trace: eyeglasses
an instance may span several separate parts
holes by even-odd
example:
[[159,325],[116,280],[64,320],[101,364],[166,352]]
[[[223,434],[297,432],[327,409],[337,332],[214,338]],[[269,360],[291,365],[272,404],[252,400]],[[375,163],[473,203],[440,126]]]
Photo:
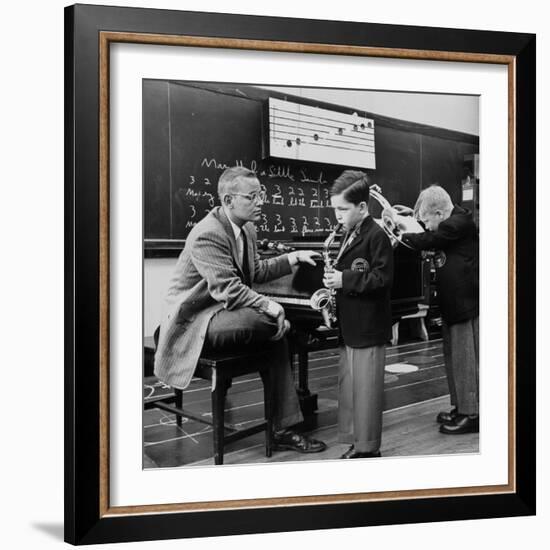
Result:
[[236,195],[241,196],[247,199],[251,202],[258,203],[262,203],[266,201],[267,195],[265,191],[261,191],[257,193],[248,194],[238,193],[232,193],[232,195]]

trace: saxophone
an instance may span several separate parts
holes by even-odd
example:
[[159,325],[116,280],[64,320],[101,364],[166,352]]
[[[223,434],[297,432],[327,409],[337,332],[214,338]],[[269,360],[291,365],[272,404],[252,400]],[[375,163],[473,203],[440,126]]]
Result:
[[[336,310],[336,293],[335,289],[321,288],[314,292],[310,299],[310,307],[315,310],[320,311],[323,318],[324,323],[327,328],[333,328],[337,321]],[[330,256],[330,247],[343,225],[338,223],[325,241],[322,255],[324,261],[325,271],[332,271],[334,263]]]

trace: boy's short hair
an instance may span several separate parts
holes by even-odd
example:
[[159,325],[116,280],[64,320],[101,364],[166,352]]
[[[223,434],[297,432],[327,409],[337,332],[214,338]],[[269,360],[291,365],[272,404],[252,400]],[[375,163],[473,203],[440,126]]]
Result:
[[247,168],[240,166],[235,166],[226,169],[221,175],[218,181],[218,196],[223,200],[224,195],[233,193],[237,191],[238,183],[243,179],[257,179],[256,173]]
[[438,210],[445,214],[450,214],[453,208],[453,203],[447,191],[438,185],[431,185],[421,192],[416,202],[414,209],[414,214],[416,218],[420,217],[423,213],[431,213]]
[[368,204],[370,196],[370,180],[368,175],[362,171],[350,170],[345,170],[334,182],[331,189],[331,195],[338,195],[343,194],[343,198],[347,201],[356,205],[365,202]]

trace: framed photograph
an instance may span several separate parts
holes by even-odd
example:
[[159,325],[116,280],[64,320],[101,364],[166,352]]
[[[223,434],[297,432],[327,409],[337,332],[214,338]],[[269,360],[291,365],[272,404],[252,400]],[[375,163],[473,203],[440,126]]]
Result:
[[[527,515],[535,514],[535,35],[129,8],[77,5],[65,9],[66,183],[65,540],[73,545]],[[342,359],[349,330],[338,288],[350,282],[343,262],[346,249],[372,219],[391,250],[393,285],[387,296],[388,318],[378,313],[374,323],[390,328],[381,343],[365,339],[349,346],[361,350],[383,347],[376,442],[359,449],[358,439],[341,436],[344,405]],[[470,266],[453,268],[453,275],[476,286],[475,308],[470,295],[453,294],[454,307],[475,310],[475,396],[468,412],[453,400],[447,343],[456,322],[440,286],[443,266],[454,265],[451,253],[433,246],[421,256],[412,233],[438,231],[418,198],[423,191],[439,188],[452,203],[453,214],[467,212],[475,239],[475,277]],[[239,308],[238,296],[227,289],[246,287],[247,297],[262,319],[274,319],[276,335],[265,346],[241,344],[221,353],[213,342],[222,337],[214,322]],[[369,197],[354,224],[343,215],[335,185],[345,175],[366,182]],[[208,220],[219,219],[228,232],[231,279],[219,255],[207,265],[200,257],[201,238],[221,232]],[[300,431],[289,431],[277,415],[285,406],[279,390],[280,370],[271,368],[284,343],[284,370],[297,414],[290,415]],[[371,257],[354,259],[348,270],[355,277],[376,269]],[[252,188],[228,187],[224,182],[234,172],[250,178]],[[180,297],[182,277],[192,277],[186,269],[199,265],[185,301]],[[325,274],[337,273],[341,264],[346,283]],[[273,271],[273,283],[258,274]],[[206,306],[195,307],[204,291]]]

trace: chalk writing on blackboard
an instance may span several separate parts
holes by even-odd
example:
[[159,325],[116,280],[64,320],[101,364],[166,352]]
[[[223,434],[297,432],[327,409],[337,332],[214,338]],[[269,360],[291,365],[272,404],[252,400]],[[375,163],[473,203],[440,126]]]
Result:
[[300,170],[301,176],[300,182],[305,183],[310,183],[327,184],[328,182],[323,178],[323,174],[321,171],[319,175],[316,179],[312,179],[308,177],[304,170]]
[[216,191],[216,185],[220,175],[228,167],[236,165],[246,167],[255,173],[265,194],[261,219],[255,223],[259,237],[277,238],[281,240],[309,236],[319,236],[332,230],[335,222],[330,203],[329,182],[334,180],[335,175],[326,167],[316,166],[293,165],[289,163],[276,164],[271,160],[264,160],[236,158],[230,161],[225,159],[221,162],[217,156],[203,156],[198,165],[188,165],[188,171],[181,174],[183,184],[176,189],[174,197],[185,234],[208,212],[220,203]]

